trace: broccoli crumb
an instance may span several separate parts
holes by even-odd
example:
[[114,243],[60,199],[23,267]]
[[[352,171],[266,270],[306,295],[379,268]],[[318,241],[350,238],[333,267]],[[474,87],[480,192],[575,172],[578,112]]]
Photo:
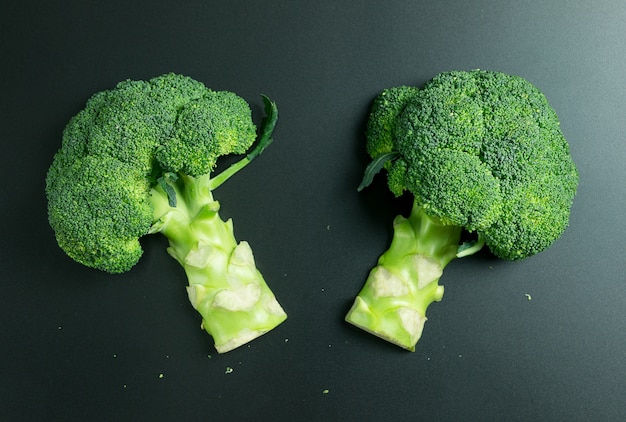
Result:
[[230,374],[235,370],[231,367],[226,367],[225,372],[225,374]]

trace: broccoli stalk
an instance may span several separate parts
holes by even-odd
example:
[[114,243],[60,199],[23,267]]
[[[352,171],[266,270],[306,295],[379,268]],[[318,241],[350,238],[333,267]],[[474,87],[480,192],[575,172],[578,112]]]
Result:
[[445,288],[437,283],[447,264],[456,257],[462,231],[462,227],[451,225],[444,225],[436,218],[431,217],[415,202],[408,218],[397,216],[393,223],[393,238],[389,249],[380,256],[377,266],[373,268],[346,317],[346,321],[369,332],[410,351],[414,351],[415,345],[421,336],[426,319],[426,309],[433,301],[441,301]]
[[484,244],[482,239],[461,243],[463,228],[455,225],[443,224],[440,219],[428,215],[418,203],[414,202],[409,218],[399,215],[393,220],[393,237],[390,247],[380,257],[376,266],[370,272],[364,286],[357,296],[352,307],[346,316],[346,321],[371,333],[408,350],[414,351],[415,345],[421,336],[426,319],[426,310],[430,304],[443,298],[444,286],[437,284],[444,269],[453,259],[468,256],[480,250]]
[[158,219],[152,226],[151,233],[160,232],[169,239],[168,253],[184,268],[189,283],[187,291],[191,305],[202,315],[202,326],[213,338],[216,350],[220,353],[232,350],[273,329],[286,319],[286,315],[256,267],[252,251],[248,243],[244,241],[237,243],[233,233],[232,220],[224,221],[219,217],[219,203],[214,200],[208,185],[210,181],[206,176],[197,178],[182,176],[180,186],[176,188],[178,199],[176,207],[170,207],[166,192],[160,187],[154,188],[151,198]]

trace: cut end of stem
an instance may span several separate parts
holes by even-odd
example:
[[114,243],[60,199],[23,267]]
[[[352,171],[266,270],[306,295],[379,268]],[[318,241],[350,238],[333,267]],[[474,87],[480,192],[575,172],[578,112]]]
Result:
[[377,266],[372,269],[362,289],[357,296],[352,307],[346,316],[346,321],[374,335],[410,351],[414,351],[424,329],[427,308],[431,303],[441,301],[445,288],[438,283],[445,267],[455,256],[460,239],[461,227],[442,224],[438,219],[431,218],[419,205],[415,204],[409,218],[397,217],[394,222],[394,235],[389,249],[379,257]]

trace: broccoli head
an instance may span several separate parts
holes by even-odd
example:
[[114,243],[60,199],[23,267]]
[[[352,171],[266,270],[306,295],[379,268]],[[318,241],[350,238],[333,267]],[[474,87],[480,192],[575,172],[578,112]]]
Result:
[[149,232],[153,219],[152,207],[147,200],[150,188],[144,175],[139,174],[133,166],[108,156],[86,155],[61,164],[61,155],[58,155],[48,174],[49,221],[54,229],[59,246],[74,260],[94,268],[113,273],[126,271],[139,260],[143,253],[139,238]]
[[[63,132],[61,148],[55,155],[46,178],[49,221],[60,247],[74,260],[87,266],[112,273],[125,272],[135,265],[143,254],[139,238],[145,235],[160,232],[168,237],[170,244],[169,253],[183,265],[190,282],[190,298],[203,317],[203,325],[215,339],[219,351],[229,350],[265,332],[284,320],[285,315],[254,264],[251,253],[245,262],[249,272],[236,271],[241,265],[241,251],[248,251],[247,243],[235,243],[231,221],[225,222],[218,217],[219,203],[213,199],[212,191],[257,156],[272,140],[271,135],[277,119],[276,105],[264,96],[266,115],[256,145],[257,132],[248,103],[232,92],[211,90],[200,82],[186,76],[170,73],[145,81],[125,80],[111,89],[97,93],[88,100],[85,108],[70,120]],[[245,303],[244,309],[252,314],[246,321],[231,310],[230,315],[211,319],[214,309],[242,308],[227,301],[215,301],[222,291],[232,290],[231,282],[255,294],[230,293]],[[212,175],[219,157],[231,154],[248,154],[218,175]],[[197,260],[208,248],[215,252],[202,261]],[[219,265],[218,255],[233,266]],[[215,321],[225,321],[216,326]]]
[[[70,120],[63,133],[62,146],[55,156],[47,178],[50,223],[58,238],[70,235],[71,242],[60,242],[61,246],[72,258],[85,265],[113,273],[128,271],[140,258],[138,238],[148,233],[152,220],[145,217],[151,209],[150,190],[162,174],[184,172],[192,177],[207,174],[214,170],[218,156],[245,153],[256,139],[256,128],[252,120],[250,107],[243,99],[230,92],[214,92],[192,78],[176,74],[167,74],[147,81],[122,81],[113,89],[98,93],[88,100],[86,107]],[[125,242],[111,242],[110,237],[132,234]],[[99,224],[101,236],[94,237],[91,229],[94,224]],[[89,242],[89,247],[76,247]]]
[[[453,257],[470,255],[486,244],[495,255],[505,260],[519,260],[543,251],[559,238],[568,225],[571,205],[578,185],[578,174],[555,112],[539,89],[523,78],[498,72],[476,70],[440,73],[421,89],[405,87],[385,89],[373,102],[366,132],[367,151],[373,158],[360,189],[366,186],[380,169],[386,168],[389,189],[397,196],[407,193],[413,196],[414,208],[409,218],[414,229],[413,240],[419,244],[413,252],[447,264]],[[440,227],[443,238],[452,232],[445,259],[428,252],[433,233],[426,238],[418,232],[427,219],[429,228]],[[418,310],[412,323],[419,320],[407,348],[412,348],[421,333],[427,304]],[[462,231],[475,234],[475,241],[458,245]],[[350,321],[376,333],[368,323],[349,316]]]
[[250,117],[250,108],[244,100],[231,92],[210,92],[197,100],[189,102],[179,109],[173,134],[162,142],[156,153],[156,158],[162,169],[171,172],[177,172],[181,171],[189,175],[197,176],[211,172],[220,156],[232,154],[244,154],[251,146],[256,138],[256,129]]

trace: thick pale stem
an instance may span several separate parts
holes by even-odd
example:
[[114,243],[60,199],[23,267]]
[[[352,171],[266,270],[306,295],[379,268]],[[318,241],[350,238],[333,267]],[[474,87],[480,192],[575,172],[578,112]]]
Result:
[[184,267],[189,283],[187,290],[191,304],[202,315],[202,326],[214,339],[216,350],[221,353],[229,351],[244,344],[276,327],[286,319],[286,314],[256,267],[252,251],[247,242],[237,243],[233,233],[232,220],[223,221],[218,214],[220,204],[212,198],[209,177],[194,178],[183,176],[175,187],[177,198],[176,207],[168,206],[166,193],[159,186],[153,189],[152,197],[155,213],[153,232],[162,232],[169,240],[170,246],[167,251]]
[[432,302],[441,300],[445,289],[437,283],[446,265],[455,258],[461,234],[461,227],[440,224],[438,220],[428,216],[421,207],[415,205],[408,219],[398,215],[394,222],[394,235],[390,248],[378,259],[378,264],[370,273],[363,287],[346,317],[346,321],[373,334],[408,350],[413,351],[417,342],[421,336],[426,319],[426,309]]

